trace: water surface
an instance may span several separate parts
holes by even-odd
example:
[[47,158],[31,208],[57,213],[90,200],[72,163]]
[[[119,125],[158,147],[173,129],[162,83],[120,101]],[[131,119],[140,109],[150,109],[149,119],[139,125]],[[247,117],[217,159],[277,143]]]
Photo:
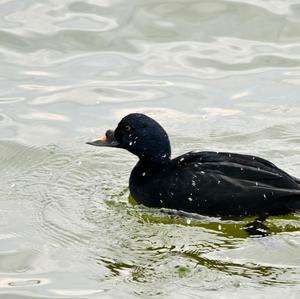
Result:
[[3,0],[0,4],[0,210],[0,297],[9,299],[52,298],[300,298],[300,216],[272,217],[266,223],[272,233],[264,237],[249,237],[243,228],[251,219],[222,220],[217,218],[176,216],[159,210],[133,206],[128,201],[128,176],[137,159],[122,150],[100,149],[87,146],[85,142],[99,136],[108,128],[114,128],[120,118],[130,112],[142,112],[156,118],[169,132],[175,156],[190,150],[216,150],[255,154],[271,160],[293,175],[300,177],[300,36],[300,5],[298,0],[235,0],[180,1],[144,0],[35,1]]

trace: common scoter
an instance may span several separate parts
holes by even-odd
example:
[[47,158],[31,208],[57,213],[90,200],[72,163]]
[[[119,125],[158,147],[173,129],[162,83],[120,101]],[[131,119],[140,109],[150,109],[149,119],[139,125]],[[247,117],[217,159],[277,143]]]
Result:
[[182,211],[214,216],[255,216],[280,215],[300,210],[300,180],[288,174],[270,162],[259,157],[234,153],[205,151],[201,152],[189,152],[171,160],[171,151],[170,142],[167,134],[160,124],[153,119],[143,114],[133,112],[122,119],[114,131],[110,130],[101,138],[88,144],[96,146],[105,146],[125,149],[138,157],[139,161],[133,169],[130,176],[129,187],[131,195],[137,202],[146,206],[174,209]]

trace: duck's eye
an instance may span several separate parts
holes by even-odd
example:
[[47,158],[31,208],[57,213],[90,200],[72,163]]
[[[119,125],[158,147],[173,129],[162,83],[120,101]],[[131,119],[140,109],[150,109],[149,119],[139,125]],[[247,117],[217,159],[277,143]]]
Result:
[[126,131],[130,131],[131,129],[132,128],[128,125],[126,125],[125,128]]

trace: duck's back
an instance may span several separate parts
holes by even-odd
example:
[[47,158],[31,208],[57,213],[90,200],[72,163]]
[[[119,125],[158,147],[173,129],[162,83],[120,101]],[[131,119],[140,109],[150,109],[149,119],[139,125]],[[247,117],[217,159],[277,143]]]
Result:
[[300,209],[300,181],[280,169],[270,162],[259,157],[229,153],[203,152],[191,152],[172,160],[169,164],[159,168],[152,168],[139,162],[131,174],[130,183],[130,191],[134,198],[139,202],[148,206],[162,207],[209,215],[261,215],[266,214],[277,215]]

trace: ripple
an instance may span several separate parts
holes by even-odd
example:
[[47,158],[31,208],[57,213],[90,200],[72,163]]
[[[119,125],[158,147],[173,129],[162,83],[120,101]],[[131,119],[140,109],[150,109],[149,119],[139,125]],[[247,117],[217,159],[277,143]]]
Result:
[[252,61],[248,63],[226,64],[220,61],[218,62],[214,60],[203,59],[196,57],[187,57],[186,60],[189,65],[195,67],[202,69],[210,68],[214,69],[218,69],[228,71],[246,71],[250,69],[258,69],[257,65],[261,69],[265,69],[269,67],[276,68],[280,67],[289,68],[294,68],[299,67],[300,63],[298,60],[294,60],[290,58],[277,56],[268,55],[262,56],[254,57]]
[[24,101],[25,99],[25,97],[5,97],[1,96],[0,99],[0,105],[3,104],[12,103],[21,102],[19,101]]
[[31,277],[33,278],[0,278],[0,289],[7,288],[17,288],[30,287],[34,287],[49,284],[49,279],[43,278],[37,278]]
[[1,164],[1,171],[7,175],[8,174],[15,176],[17,173],[21,175],[24,171],[28,171],[32,167],[39,164],[46,156],[42,149],[31,146],[23,145],[15,142],[5,141],[1,141],[0,144],[1,152],[2,154],[0,158]]
[[76,48],[78,52],[79,51],[98,51],[106,47],[110,44],[110,39],[104,37],[101,39],[97,39],[98,33],[97,31],[85,31],[83,35],[82,32],[84,31],[72,29],[59,30],[57,33],[52,33],[48,35],[37,33],[32,34],[26,37],[21,36],[6,30],[0,30],[0,35],[3,43],[3,47],[8,49],[12,52],[22,53],[27,52],[34,52],[38,50],[43,50],[47,49],[49,50],[62,52],[69,51]]
[[55,289],[51,292],[61,295],[66,296],[87,296],[96,295],[103,292],[103,290],[95,289]]
[[[102,87],[94,87],[83,86],[79,87],[75,87],[69,90],[62,92],[56,92],[51,95],[37,97],[32,101],[32,105],[43,105],[58,102],[62,102],[62,97],[64,100],[64,102],[72,101],[84,105],[93,105],[107,102],[112,103],[130,102],[155,100],[163,97],[166,95],[163,91],[159,91],[154,89],[142,90],[132,90],[124,88]],[[80,93],[78,92],[80,89]]]
[[103,31],[107,31],[112,30],[118,27],[119,25],[116,21],[111,18],[108,18],[103,16],[99,16],[91,18],[91,15],[76,15],[66,14],[64,20],[55,23],[58,25],[59,28],[71,29],[70,28],[77,30],[84,31],[97,31],[95,32]]
[[0,271],[3,272],[9,273],[10,272],[19,272],[19,273],[28,271],[28,270],[32,269],[34,263],[38,256],[38,252],[36,252],[33,250],[17,250],[7,252],[1,251],[0,252]]

